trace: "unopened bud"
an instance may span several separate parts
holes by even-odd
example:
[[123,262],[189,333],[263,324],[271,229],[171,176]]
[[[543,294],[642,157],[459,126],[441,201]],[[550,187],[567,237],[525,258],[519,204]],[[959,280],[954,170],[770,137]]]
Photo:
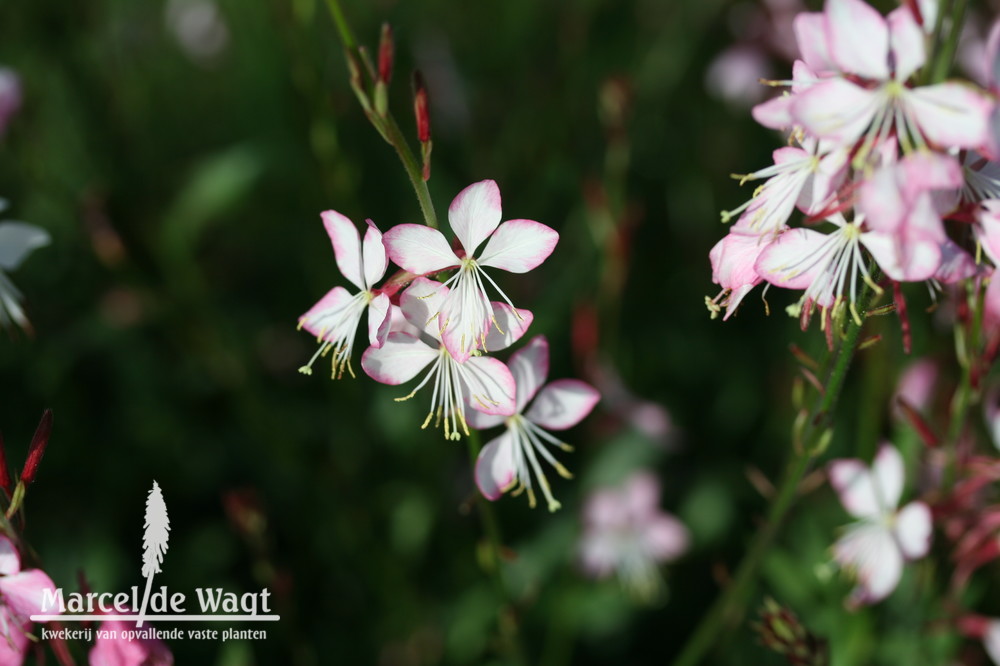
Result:
[[427,93],[423,78],[419,71],[415,71],[413,77],[414,99],[414,112],[416,120],[418,138],[421,143],[426,143],[431,141],[431,135]]
[[792,611],[780,605],[772,599],[767,598],[759,612],[761,618],[752,626],[759,634],[763,645],[776,653],[784,655],[788,662],[797,666],[825,666],[829,663],[826,642],[818,639],[806,630]]
[[394,61],[394,45],[393,32],[391,27],[388,23],[384,23],[382,27],[378,57],[378,80],[388,86],[391,79]]
[[30,444],[26,460],[22,470],[20,482],[26,487],[32,483],[36,475],[50,437],[53,418],[51,410],[46,410],[43,415]]

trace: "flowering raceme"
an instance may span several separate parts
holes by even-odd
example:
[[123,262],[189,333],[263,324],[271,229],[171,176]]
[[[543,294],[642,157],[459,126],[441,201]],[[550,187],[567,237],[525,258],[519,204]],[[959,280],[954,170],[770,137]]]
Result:
[[[927,60],[925,32],[927,17],[915,11],[916,3],[906,3],[884,17],[861,0],[827,0],[822,13],[801,13],[794,23],[800,54],[785,93],[754,108],[754,118],[766,127],[789,131],[791,146],[775,151],[774,165],[742,177],[746,180],[766,179],[749,201],[722,218],[740,215],[729,234],[711,250],[713,279],[723,290],[707,303],[714,316],[724,307],[728,318],[753,287],[761,283],[803,291],[798,305],[788,310],[807,325],[814,310],[821,310],[823,329],[847,313],[857,320],[862,282],[878,293],[889,283],[928,281],[935,287],[989,274],[993,268],[978,261],[983,253],[995,264],[1000,240],[1000,167],[984,156],[993,156],[995,96],[967,81],[948,81],[924,85]],[[788,226],[795,208],[806,214],[805,227]],[[993,39],[989,71],[996,72],[996,43]],[[974,239],[961,231],[973,221]]]

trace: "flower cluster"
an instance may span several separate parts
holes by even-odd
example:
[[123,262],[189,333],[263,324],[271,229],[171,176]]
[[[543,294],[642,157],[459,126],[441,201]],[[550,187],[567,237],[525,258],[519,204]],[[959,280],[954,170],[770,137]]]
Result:
[[[341,273],[360,290],[353,295],[343,287],[335,287],[300,318],[300,326],[318,338],[319,348],[302,371],[308,375],[318,358],[332,355],[332,376],[339,379],[345,370],[353,376],[351,361],[356,332],[367,309],[368,348],[360,358],[363,371],[378,382],[399,386],[421,376],[414,389],[397,400],[407,400],[429,385],[430,406],[422,427],[441,427],[446,438],[457,439],[475,429],[504,425],[505,432],[482,448],[475,475],[483,495],[494,500],[507,490],[525,491],[532,507],[536,502],[534,477],[551,511],[558,508],[540,461],[545,461],[565,477],[571,476],[549,449],[571,450],[547,431],[567,429],[584,418],[599,400],[598,391],[578,380],[558,380],[542,389],[548,370],[548,342],[540,335],[505,363],[490,354],[509,348],[525,334],[534,317],[529,310],[516,308],[486,269],[524,274],[540,265],[554,251],[559,235],[551,228],[534,220],[516,219],[503,222],[499,187],[488,179],[465,188],[451,203],[447,217],[458,242],[454,248],[439,230],[423,225],[400,224],[382,234],[370,219],[363,240],[351,220],[332,210],[321,214]],[[377,287],[386,274],[390,261],[402,269]],[[491,300],[489,292],[495,292],[501,300]]]
[[[790,311],[806,326],[815,310],[821,311],[823,327],[845,314],[860,319],[856,305],[865,284],[880,293],[883,277],[891,283],[928,281],[933,288],[992,273],[982,254],[995,265],[1000,257],[1000,173],[995,93],[965,81],[931,82],[926,35],[935,25],[934,4],[905,3],[885,17],[861,0],[827,0],[823,13],[800,13],[793,22],[800,55],[784,94],[754,107],[753,117],[765,127],[789,131],[789,145],[774,151],[774,165],[740,177],[742,182],[763,180],[749,201],[722,216],[724,221],[737,218],[729,232],[710,252],[714,280],[723,290],[706,302],[714,316],[724,308],[727,319],[754,287],[762,282],[803,292],[799,301]],[[995,30],[988,51],[991,73],[1000,41]],[[796,208],[806,216],[802,227],[788,225]]]

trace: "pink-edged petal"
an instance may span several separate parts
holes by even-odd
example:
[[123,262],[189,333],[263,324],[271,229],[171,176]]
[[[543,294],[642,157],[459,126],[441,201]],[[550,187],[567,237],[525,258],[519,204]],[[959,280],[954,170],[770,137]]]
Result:
[[437,322],[437,318],[443,307],[450,293],[449,288],[440,283],[420,276],[400,295],[400,308],[403,315],[409,323],[418,329],[429,334],[436,339],[440,339],[440,330]]
[[462,365],[465,370],[464,378],[469,405],[474,409],[483,413],[504,416],[512,416],[515,412],[515,383],[510,371],[504,363],[492,357],[476,356],[470,358]]
[[762,280],[754,268],[758,258],[774,237],[770,233],[760,234],[734,228],[714,246],[709,255],[713,271],[713,281],[724,289],[736,290],[745,287],[752,287]]
[[810,258],[822,251],[823,246],[827,241],[827,236],[811,229],[796,228],[787,230],[762,250],[754,266],[755,271],[764,279],[776,286],[792,289],[805,289],[811,285],[819,273],[826,269],[827,261],[815,261]]
[[832,59],[842,71],[877,80],[885,80],[889,78],[889,32],[884,18],[872,7],[861,0],[827,0],[825,7],[827,22],[829,51]]
[[461,363],[471,356],[475,351],[484,348],[486,337],[493,327],[492,321],[493,311],[491,303],[483,292],[477,289],[471,273],[465,276],[460,277],[451,293],[451,297],[444,300],[440,309],[437,322],[440,338],[454,359]]
[[939,269],[942,261],[941,246],[938,241],[917,235],[912,235],[907,238],[898,238],[892,234],[876,232],[863,233],[861,240],[885,274],[895,281],[921,281],[931,278]]
[[478,430],[484,430],[502,425],[507,417],[499,415],[490,414],[486,414],[480,411],[474,410],[469,410],[465,412],[465,418],[468,425],[472,428]]
[[803,60],[814,72],[831,72],[837,69],[831,58],[829,45],[827,37],[827,20],[825,14],[817,12],[802,12],[795,17],[793,27],[797,44]]
[[389,314],[389,332],[401,332],[406,333],[414,337],[420,337],[424,330],[417,327],[407,320],[401,308],[396,305],[390,305]]
[[987,69],[990,79],[989,84],[992,90],[1000,86],[1000,19],[994,21],[989,33],[987,40],[985,52]]
[[372,346],[381,347],[384,343],[389,333],[392,320],[390,310],[391,305],[389,297],[384,294],[377,294],[368,305],[368,329],[369,341]]
[[690,543],[690,536],[687,528],[680,520],[668,514],[659,514],[652,518],[645,526],[643,537],[647,551],[655,560],[663,562],[675,560],[687,551]]
[[391,332],[381,347],[369,347],[362,356],[362,368],[373,380],[390,385],[397,385],[407,382],[438,357],[440,351],[430,347],[419,339],[406,333]]
[[332,289],[311,308],[299,318],[300,327],[318,338],[323,338],[334,329],[340,326],[344,316],[349,312],[354,296],[343,287],[337,286]]
[[564,430],[577,424],[589,414],[600,399],[600,394],[596,389],[582,381],[573,379],[563,379],[552,382],[539,391],[525,417],[534,423],[550,430]]
[[882,89],[867,89],[843,79],[835,78],[817,84],[795,96],[791,108],[791,116],[808,131],[820,138],[828,140],[839,146],[848,146],[858,140],[871,123],[879,107],[887,103]]
[[460,261],[441,232],[426,226],[413,224],[400,224],[388,230],[383,236],[383,243],[390,259],[405,270],[418,275],[428,274],[459,265]]
[[385,274],[388,264],[387,253],[383,243],[383,235],[374,223],[370,220],[366,220],[368,227],[362,244],[363,254],[363,270],[365,282],[365,288],[370,290]]
[[761,125],[770,129],[783,130],[791,127],[794,123],[791,113],[791,106],[794,98],[789,94],[783,93],[773,98],[754,106],[751,111],[752,117]]
[[505,303],[493,301],[491,303],[493,310],[493,321],[486,336],[485,350],[489,352],[499,351],[507,348],[519,340],[526,332],[533,320],[533,313],[525,309],[519,309],[515,310]]
[[919,502],[912,502],[904,507],[898,514],[895,522],[894,531],[899,546],[904,556],[908,559],[913,560],[921,558],[929,552],[932,532],[932,521],[930,511],[926,504]]
[[478,487],[483,496],[492,501],[497,500],[516,483],[515,444],[513,437],[508,431],[492,440],[480,451],[475,468],[475,480]]
[[834,558],[846,569],[854,574],[858,582],[858,586],[852,593],[851,598],[854,604],[868,604],[877,602],[888,596],[897,586],[902,574],[903,562],[902,555],[892,535],[883,525],[861,522],[848,527],[844,534],[833,547]]
[[859,212],[863,214],[868,228],[874,231],[889,233],[896,231],[903,221],[908,209],[908,204],[901,189],[898,177],[899,173],[895,167],[889,166],[876,171],[859,185],[857,206]]
[[994,106],[989,97],[972,85],[955,82],[946,82],[939,84],[906,90],[901,98],[905,106],[906,112],[929,140],[940,147],[977,148],[987,143],[989,135],[990,117]]
[[10,575],[20,571],[20,557],[18,552],[12,541],[8,537],[0,535],[0,575]]
[[808,215],[813,215],[818,213],[829,206],[836,192],[844,182],[848,173],[849,153],[848,149],[840,148],[821,156],[818,165],[804,186],[797,202],[797,207]]
[[856,518],[876,519],[896,509],[902,490],[904,475],[904,470],[902,458],[894,447],[883,445],[877,455],[871,469],[858,459],[844,459],[832,461],[828,466],[828,477],[846,511]]
[[1000,200],[993,199],[982,202],[979,214],[979,224],[977,230],[977,237],[987,255],[996,265],[1000,265]]
[[31,642],[28,636],[29,627],[27,623],[20,623],[13,617],[11,612],[5,607],[0,604],[0,664],[7,666],[19,666],[24,663],[27,648]]
[[549,345],[546,336],[540,335],[531,339],[527,344],[512,355],[508,363],[509,368],[516,382],[516,411],[520,414],[545,382],[549,369]]
[[321,213],[321,217],[334,249],[336,262],[342,275],[360,289],[367,289],[362,272],[362,253],[360,237],[354,224],[350,219],[334,210],[329,210]]
[[897,81],[904,82],[926,62],[926,55],[924,35],[913,14],[907,5],[903,5],[890,13],[886,18],[889,30],[889,38],[894,61],[894,77]]
[[[8,576],[0,577],[0,595],[3,603],[13,614],[20,624],[28,622],[30,615],[42,613],[42,601],[44,591],[55,592],[55,586],[49,576],[39,569],[30,569]],[[46,614],[57,614],[59,609],[46,609]]]
[[499,226],[490,238],[478,262],[481,266],[489,266],[515,273],[525,273],[540,265],[553,251],[559,239],[559,234],[548,226],[532,220],[517,219],[505,222]]
[[966,279],[973,277],[979,273],[980,268],[973,257],[950,239],[940,246],[941,252],[941,262],[933,277],[943,284],[955,284]]
[[499,188],[494,180],[485,180],[468,186],[457,195],[450,206],[448,214],[450,226],[457,236],[466,252],[466,256],[471,257],[480,244],[496,229],[501,220],[501,198]]

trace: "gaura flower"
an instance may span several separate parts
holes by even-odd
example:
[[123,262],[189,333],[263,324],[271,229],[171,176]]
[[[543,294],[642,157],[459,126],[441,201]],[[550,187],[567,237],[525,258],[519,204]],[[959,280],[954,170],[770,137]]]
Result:
[[[430,368],[418,385],[408,395],[396,400],[408,400],[433,379],[433,392],[430,410],[421,428],[426,428],[433,419],[437,428],[443,423],[444,437],[458,440],[463,432],[468,435],[466,406],[484,413],[510,417],[515,411],[515,382],[508,367],[497,359],[476,353],[461,359],[455,357],[443,342],[436,315],[449,295],[449,288],[426,278],[416,279],[400,297],[400,310],[407,323],[406,330],[392,330],[382,347],[370,346],[362,356],[362,367],[369,376],[382,383],[396,386],[409,381],[426,368]],[[490,317],[498,323],[483,340],[485,351],[495,351],[506,348],[522,336],[533,318],[532,312],[525,310],[515,311],[505,303],[490,303],[492,313]]]
[[130,638],[127,632],[134,631],[137,624],[133,621],[106,620],[101,623],[95,643],[89,653],[89,666],[172,666],[174,662],[173,656],[166,644],[159,639],[142,637]]
[[[43,613],[42,602],[43,593],[47,590],[54,594],[56,589],[48,575],[38,569],[21,570],[21,560],[15,545],[7,536],[0,536],[0,664],[15,666],[22,663],[30,640],[29,635],[32,623],[30,619],[30,615]],[[51,609],[43,611],[51,614]]]
[[334,287],[306,313],[299,319],[299,327],[316,336],[320,346],[307,364],[300,368],[300,372],[311,375],[313,363],[320,357],[333,352],[331,378],[341,378],[345,368],[354,376],[350,361],[357,329],[366,308],[368,309],[368,336],[370,344],[377,347],[384,343],[389,331],[389,297],[375,289],[374,285],[384,276],[388,263],[381,233],[371,220],[367,220],[368,228],[362,241],[355,226],[348,218],[332,210],[322,212],[321,217],[333,246],[336,262],[342,275],[361,290],[353,295],[341,286]]
[[[438,318],[441,338],[453,358],[461,364],[476,351],[485,349],[485,340],[491,329],[500,325],[493,318],[493,308],[486,293],[484,280],[494,287],[513,312],[517,312],[512,303],[483,268],[491,267],[515,273],[524,273],[540,265],[552,252],[559,238],[558,233],[544,224],[532,220],[516,219],[501,223],[501,201],[499,189],[493,180],[485,180],[467,187],[453,200],[448,213],[449,223],[461,244],[462,256],[453,251],[441,232],[423,225],[405,224],[395,226],[384,234],[386,249],[393,262],[415,275],[427,275],[454,268],[459,270],[443,284],[450,289],[439,310],[431,313]],[[487,244],[478,257],[474,255],[484,240]]]
[[551,511],[557,510],[562,505],[554,498],[539,457],[550,465],[564,478],[572,478],[567,469],[552,456],[549,445],[571,452],[571,447],[545,430],[565,430],[575,425],[588,415],[600,398],[598,391],[584,382],[573,379],[556,380],[542,388],[549,371],[549,346],[545,336],[536,336],[523,348],[512,355],[508,365],[516,384],[515,413],[505,417],[474,412],[469,414],[469,424],[475,429],[485,429],[504,424],[506,432],[487,443],[479,453],[475,473],[477,485],[486,499],[495,500],[517,485],[514,495],[526,490],[531,508],[537,505],[531,476],[535,476]]
[[858,586],[852,591],[849,601],[852,605],[875,604],[889,595],[899,582],[905,560],[914,560],[924,556],[929,550],[932,528],[930,511],[926,504],[916,500],[897,510],[905,480],[903,460],[897,449],[887,443],[881,447],[870,468],[859,459],[844,459],[831,462],[828,468],[829,479],[846,511],[858,520],[849,526],[833,547],[835,560],[857,577]]
[[596,578],[606,578],[615,572],[627,588],[641,597],[653,597],[660,585],[657,564],[678,558],[687,550],[690,539],[688,530],[678,519],[660,510],[660,484],[653,474],[643,471],[632,474],[620,488],[607,488],[596,491],[587,499],[583,514],[584,530],[580,545],[582,566],[587,573]]
[[[0,327],[6,327],[15,324],[22,328],[27,328],[29,324],[21,306],[22,294],[9,278],[6,273],[17,269],[35,249],[48,245],[51,239],[48,233],[40,227],[22,222],[12,221],[2,221],[0,225]],[[0,198],[0,213],[7,208],[7,202]]]

